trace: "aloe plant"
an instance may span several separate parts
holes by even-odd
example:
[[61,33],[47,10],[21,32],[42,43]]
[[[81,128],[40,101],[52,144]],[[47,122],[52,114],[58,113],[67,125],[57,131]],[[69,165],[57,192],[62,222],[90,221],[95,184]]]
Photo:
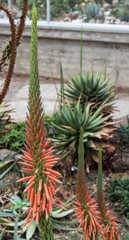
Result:
[[64,94],[66,99],[70,101],[70,105],[73,109],[79,99],[80,101],[82,110],[83,109],[84,109],[85,104],[91,104],[93,112],[99,107],[103,105],[101,113],[108,114],[112,113],[113,109],[113,105],[114,99],[115,90],[113,87],[112,83],[108,83],[108,80],[105,76],[103,80],[103,73],[97,73],[95,76],[93,71],[92,71],[85,73],[85,77],[83,74],[78,75],[80,76],[75,75],[75,76],[70,78],[68,84],[65,85],[64,90]]
[[56,144],[55,148],[58,149],[58,154],[62,154],[63,156],[67,156],[69,153],[71,157],[72,156],[74,162],[78,157],[78,149],[79,141],[80,127],[82,126],[84,130],[83,137],[84,147],[85,151],[84,156],[85,154],[85,160],[87,168],[87,171],[89,171],[89,166],[91,163],[91,159],[96,160],[94,161],[98,162],[98,154],[99,146],[101,146],[105,140],[109,139],[111,135],[111,128],[108,128],[108,124],[111,124],[107,122],[108,116],[106,117],[100,116],[100,115],[102,111],[102,107],[100,106],[94,113],[92,112],[90,104],[85,106],[83,112],[81,109],[81,105],[79,102],[74,110],[73,111],[69,105],[64,105],[61,111],[57,112],[56,113],[54,117],[55,117],[55,123],[53,123],[53,127],[56,134],[52,142],[56,143]]

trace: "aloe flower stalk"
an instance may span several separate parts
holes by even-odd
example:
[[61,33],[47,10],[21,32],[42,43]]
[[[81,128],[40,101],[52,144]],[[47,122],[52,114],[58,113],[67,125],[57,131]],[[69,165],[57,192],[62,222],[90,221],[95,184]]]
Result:
[[98,208],[100,212],[100,219],[102,224],[104,224],[105,230],[104,228],[103,236],[105,240],[119,240],[119,236],[117,230],[117,225],[114,220],[115,220],[115,218],[111,216],[111,212],[112,213],[106,206],[104,201],[102,185],[102,154],[100,149],[99,151],[99,158],[98,173],[98,177],[97,192],[97,196]]
[[98,240],[99,238],[98,233],[99,231],[102,235],[101,228],[101,227],[98,222],[98,217],[99,213],[96,209],[97,207],[94,200],[92,199],[87,191],[86,183],[85,179],[84,164],[84,154],[83,135],[83,129],[81,126],[80,133],[79,145],[78,154],[79,157],[78,162],[78,168],[77,183],[76,196],[76,200],[75,205],[76,203],[75,212],[77,212],[73,215],[77,217],[75,220],[76,221],[80,221],[79,228],[82,227],[83,231],[83,239],[86,240]]
[[40,88],[38,70],[38,65],[37,42],[37,11],[35,5],[33,7],[32,21],[31,40],[31,47],[30,70],[30,81],[29,92],[28,109],[26,131],[26,151],[23,151],[24,155],[23,161],[21,163],[24,167],[21,171],[29,174],[28,176],[23,178],[18,181],[20,182],[25,181],[27,182],[27,186],[23,192],[28,192],[28,198],[30,202],[30,207],[26,211],[28,214],[25,225],[28,224],[29,228],[35,219],[40,231],[40,233],[43,240],[54,240],[53,235],[51,221],[51,215],[53,204],[57,205],[59,204],[54,203],[54,200],[58,202],[62,205],[63,204],[55,195],[55,189],[54,184],[61,182],[57,179],[61,176],[58,172],[51,169],[58,160],[58,158],[53,157],[53,148],[49,146],[50,142],[46,140],[46,135],[44,132],[43,110],[42,105],[40,93]]

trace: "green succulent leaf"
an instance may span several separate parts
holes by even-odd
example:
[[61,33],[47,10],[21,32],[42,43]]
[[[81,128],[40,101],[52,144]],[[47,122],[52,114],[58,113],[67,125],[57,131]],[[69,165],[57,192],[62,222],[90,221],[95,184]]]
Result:
[[26,233],[26,238],[27,240],[31,239],[31,238],[33,235],[36,229],[36,221],[34,220],[29,228]]

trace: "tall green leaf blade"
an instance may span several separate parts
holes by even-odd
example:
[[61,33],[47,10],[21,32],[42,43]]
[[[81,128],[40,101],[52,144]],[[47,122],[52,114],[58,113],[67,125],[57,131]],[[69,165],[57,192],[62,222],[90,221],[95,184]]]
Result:
[[0,236],[0,240],[2,240],[3,237],[5,232],[5,229],[4,229]]
[[5,187],[11,184],[16,182],[16,180],[13,180],[13,181],[2,183],[0,185],[0,189]]
[[10,217],[14,217],[14,215],[15,214],[11,213],[0,212],[0,218],[3,217],[7,218]]
[[1,174],[0,175],[0,180],[4,178],[7,173],[17,164],[15,163],[12,165],[5,171]]
[[61,218],[65,217],[75,211],[72,209],[69,210],[65,211],[61,213],[52,212],[52,217],[54,218],[58,218],[56,219]]

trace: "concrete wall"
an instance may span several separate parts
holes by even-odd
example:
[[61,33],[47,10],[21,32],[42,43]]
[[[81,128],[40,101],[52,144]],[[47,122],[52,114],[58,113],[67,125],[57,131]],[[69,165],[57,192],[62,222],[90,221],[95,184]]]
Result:
[[[83,27],[83,72],[93,69],[95,71],[102,71],[106,68],[108,77],[113,81],[116,86],[125,87],[129,87],[129,26],[117,25],[89,24],[57,23],[52,23],[48,24],[45,22],[38,22],[38,41],[39,63],[39,72],[41,76],[51,77],[51,69],[55,78],[59,78],[60,74],[59,65],[60,61],[63,65],[63,69],[65,80],[71,75],[78,74],[80,67],[80,35],[81,27]],[[14,72],[22,74],[29,74],[30,43],[30,28],[31,22],[27,22],[26,26],[20,46],[18,47],[17,58]],[[6,39],[9,35],[9,26],[8,22],[0,21],[0,43]],[[2,51],[2,48],[0,48],[0,56]]]

